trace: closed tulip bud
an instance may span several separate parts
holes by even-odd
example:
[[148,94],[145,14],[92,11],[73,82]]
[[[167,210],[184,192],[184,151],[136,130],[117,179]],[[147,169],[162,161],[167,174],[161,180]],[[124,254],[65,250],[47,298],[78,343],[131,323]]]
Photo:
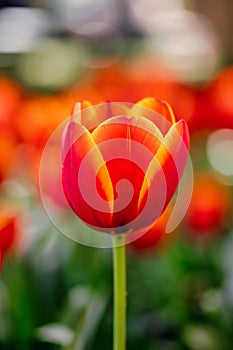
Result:
[[163,212],[173,195],[178,185],[186,163],[188,154],[189,138],[188,128],[184,120],[176,121],[171,108],[167,103],[151,98],[145,98],[132,106],[128,107],[123,104],[116,105],[107,103],[97,108],[92,108],[88,103],[76,104],[75,109],[78,113],[72,117],[65,130],[63,137],[63,144],[62,181],[64,193],[69,204],[80,219],[96,230],[109,233],[132,232],[148,229]]

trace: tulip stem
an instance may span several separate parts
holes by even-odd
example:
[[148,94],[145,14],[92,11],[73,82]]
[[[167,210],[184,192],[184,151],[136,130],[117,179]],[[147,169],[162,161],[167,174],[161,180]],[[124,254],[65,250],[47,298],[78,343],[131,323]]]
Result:
[[126,350],[126,258],[125,239],[124,235],[115,235],[114,238],[113,256],[114,286],[114,313],[113,346],[113,350]]

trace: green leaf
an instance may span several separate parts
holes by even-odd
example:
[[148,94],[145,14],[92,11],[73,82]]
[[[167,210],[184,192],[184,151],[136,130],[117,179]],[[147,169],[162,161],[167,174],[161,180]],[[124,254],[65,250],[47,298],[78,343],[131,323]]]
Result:
[[105,293],[99,291],[94,293],[91,293],[90,289],[83,287],[76,287],[71,290],[70,295],[70,301],[74,308],[72,312],[76,311],[78,316],[75,326],[75,332],[74,336],[72,340],[68,346],[63,349],[65,350],[84,350],[89,342],[93,338],[105,311],[109,298]]

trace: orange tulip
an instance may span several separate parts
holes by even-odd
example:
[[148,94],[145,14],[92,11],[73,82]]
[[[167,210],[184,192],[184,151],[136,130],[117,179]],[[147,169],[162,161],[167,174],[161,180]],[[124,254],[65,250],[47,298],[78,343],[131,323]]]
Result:
[[189,136],[186,122],[182,120],[176,122],[172,110],[167,103],[151,98],[145,98],[131,107],[125,104],[114,104],[108,103],[94,109],[88,101],[76,106],[80,110],[76,117],[72,117],[64,132],[62,179],[64,193],[69,204],[80,219],[97,230],[107,232],[134,232],[141,229],[149,228],[165,209],[176,189],[185,166],[188,154]]
[[[37,96],[29,97],[22,103],[17,115],[16,121],[15,121],[19,137],[22,141],[26,143],[30,143],[42,149],[48,140],[49,137],[54,130],[60,123],[66,119],[69,114],[70,108],[66,103],[63,96],[55,95],[51,95],[47,96]],[[49,119],[47,116],[50,115]]]

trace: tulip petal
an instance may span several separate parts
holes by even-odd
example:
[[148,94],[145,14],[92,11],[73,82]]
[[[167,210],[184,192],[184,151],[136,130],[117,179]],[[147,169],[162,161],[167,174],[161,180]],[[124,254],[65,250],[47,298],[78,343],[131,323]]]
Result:
[[145,173],[151,161],[161,145],[162,135],[157,127],[149,120],[142,117],[136,118],[137,117],[128,118],[123,115],[118,117],[110,118],[93,131],[92,135],[94,140],[100,149],[107,166],[114,190],[114,203],[113,226],[116,227],[126,225],[135,219],[139,216],[138,207],[138,200]]
[[150,120],[155,124],[158,125],[159,128],[163,135],[165,135],[168,131],[170,129],[171,125],[175,123],[175,117],[172,110],[170,106],[167,102],[161,101],[151,97],[147,97],[139,101],[134,105],[130,111],[130,116],[139,116],[143,115],[146,118]]
[[143,145],[148,149],[154,154],[156,153],[160,146],[163,140],[163,136],[158,127],[154,123],[147,119],[143,117],[133,117],[129,118],[125,116],[120,116],[116,117],[113,117],[109,119],[101,124],[93,132],[93,138],[97,144],[104,141],[118,138],[127,139],[130,143],[130,141],[134,141],[139,143]]
[[74,105],[72,113],[73,115],[73,119],[79,124],[84,126],[91,132],[102,123],[108,119],[115,116],[123,115],[127,115],[129,111],[129,107],[127,107],[127,104],[121,102],[117,103],[106,102],[94,106],[88,101],[84,101],[82,102],[78,102]]
[[[144,182],[142,186],[139,201],[139,207],[145,202],[145,197],[149,192],[154,193],[154,199],[156,203],[156,198],[164,198],[164,204],[162,210],[163,211],[173,195],[177,187],[184,170],[188,155],[189,137],[187,124],[182,120],[173,125],[165,137],[163,142],[154,158],[149,165],[146,173]],[[162,183],[162,179],[163,175],[166,181],[166,188]],[[153,214],[151,214],[151,220],[153,220]]]
[[151,97],[147,97],[147,98],[142,99],[135,104],[134,106],[135,106],[139,105],[153,110],[154,111],[158,112],[160,114],[170,122],[168,123],[174,124],[175,122],[175,117],[171,107],[170,106],[167,102],[156,99]]
[[92,107],[92,103],[90,101],[86,100],[83,101],[74,103],[76,104],[74,104],[71,114],[72,112],[72,115],[76,114],[87,108]]
[[86,128],[81,125],[71,121],[66,130],[64,141],[67,149],[64,157],[62,171],[62,182],[65,195],[70,205],[80,219],[91,225],[98,227],[111,227],[113,191],[110,177],[101,154],[91,134]]

